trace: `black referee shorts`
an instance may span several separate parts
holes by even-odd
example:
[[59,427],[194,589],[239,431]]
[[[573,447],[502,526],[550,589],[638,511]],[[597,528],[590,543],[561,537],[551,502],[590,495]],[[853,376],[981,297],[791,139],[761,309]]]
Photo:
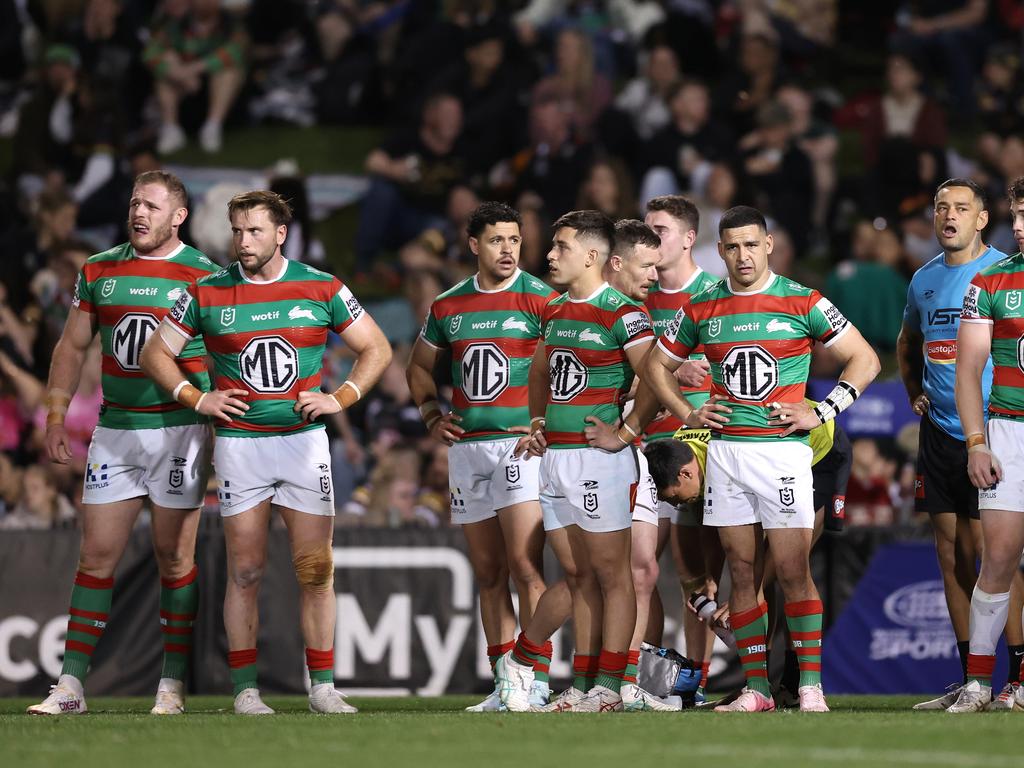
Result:
[[812,469],[814,488],[814,505],[815,511],[825,506],[826,514],[830,513],[835,499],[840,496],[844,501],[852,465],[852,450],[849,438],[840,426],[836,423],[832,448]]
[[967,454],[966,443],[949,435],[925,415],[921,420],[915,484],[915,511],[931,514],[954,513],[959,516],[979,519],[978,502],[978,489],[973,486],[967,472]]

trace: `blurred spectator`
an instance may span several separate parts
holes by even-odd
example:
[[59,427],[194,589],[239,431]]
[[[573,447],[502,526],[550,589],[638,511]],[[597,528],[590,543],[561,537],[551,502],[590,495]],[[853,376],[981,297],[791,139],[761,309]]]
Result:
[[893,38],[893,45],[926,57],[929,63],[943,75],[948,86],[953,117],[962,125],[969,124],[975,113],[975,100],[973,96],[974,79],[980,64],[980,53],[985,49],[989,36],[985,24],[989,10],[989,0],[907,0],[895,15],[898,29]]
[[579,210],[599,210],[613,220],[637,217],[638,207],[633,188],[633,184],[625,165],[615,157],[607,157],[597,161],[592,165],[582,186],[575,207]]
[[902,272],[905,265],[905,258],[898,232],[889,227],[877,231],[870,222],[862,221],[855,227],[851,249],[851,258],[840,263],[827,278],[825,294],[875,347],[885,351],[892,351],[901,325],[908,283]]
[[780,61],[778,43],[775,35],[766,30],[744,34],[740,37],[734,70],[721,79],[716,94],[716,111],[740,136],[756,128],[755,120],[758,109],[773,97],[774,92],[784,77]]
[[768,101],[760,107],[757,114],[757,129],[740,140],[740,147],[744,152],[745,182],[749,183],[758,207],[773,218],[791,234],[798,258],[806,254],[811,224],[811,212],[815,197],[813,168],[809,158],[796,142],[795,126],[792,114],[787,106],[780,101]]
[[880,452],[876,442],[869,438],[862,438],[852,441],[853,456],[851,471],[846,494],[846,514],[848,524],[852,526],[883,525],[891,525],[894,521],[894,511],[890,488],[896,477],[896,466]]
[[569,115],[572,129],[582,139],[590,138],[594,123],[611,101],[612,93],[609,81],[595,69],[594,58],[590,38],[580,30],[568,27],[557,35],[554,55],[555,71],[536,84],[533,91],[533,101],[557,100]]
[[356,265],[360,272],[367,272],[383,248],[395,248],[413,239],[431,226],[442,226],[449,191],[464,178],[467,169],[460,138],[463,132],[462,104],[452,94],[440,93],[429,98],[424,105],[421,122],[416,129],[397,132],[369,154],[365,162],[365,170],[372,175],[370,187],[362,202],[356,245]]
[[314,54],[312,42],[312,25],[306,15],[306,3],[302,0],[250,0],[245,22],[249,46],[247,50],[247,75],[254,92],[248,102],[249,115],[256,120],[277,120],[309,128],[316,123],[315,97],[309,72]]
[[62,523],[75,520],[75,509],[66,496],[59,491],[53,474],[47,466],[37,464],[29,467],[23,473],[24,493],[14,510],[0,519],[0,527],[6,530],[27,529],[50,529]]
[[690,193],[700,196],[713,162],[727,161],[734,151],[734,144],[729,128],[711,117],[709,89],[702,81],[685,77],[670,90],[669,105],[672,121],[653,135],[647,147],[646,172],[641,187],[640,204],[655,197],[669,194]]
[[836,186],[836,157],[839,147],[839,141],[834,127],[831,123],[814,118],[814,98],[808,90],[792,83],[781,87],[777,93],[776,100],[788,108],[792,119],[792,134],[797,145],[812,162],[814,181],[814,203],[812,207],[812,224],[817,231],[823,228],[833,192]]
[[700,225],[692,252],[695,263],[710,274],[724,278],[727,272],[724,262],[718,252],[718,224],[725,210],[736,205],[737,185],[736,176],[728,165],[720,163],[712,166],[706,182],[703,195],[696,200],[700,213]]
[[306,180],[294,160],[282,160],[277,163],[271,171],[268,188],[287,200],[292,209],[293,217],[288,227],[287,238],[283,247],[283,253],[286,258],[330,270],[325,263],[326,253],[323,244],[315,235]]
[[24,471],[13,462],[11,454],[4,450],[0,450],[0,522],[14,510],[21,498],[23,491],[23,477]]
[[342,3],[329,1],[318,4],[315,25],[320,67],[312,75],[318,120],[325,123],[351,123],[363,117],[367,103],[373,99],[372,88],[366,87],[374,85],[377,74],[377,63],[373,41],[359,26],[354,10]]
[[916,60],[905,53],[895,52],[889,55],[886,62],[885,91],[879,96],[853,100],[837,114],[838,125],[858,128],[861,133],[864,164],[871,170],[878,166],[885,142],[895,139],[902,139],[919,148],[944,148],[948,138],[945,116],[938,103],[921,92],[922,71]]
[[571,130],[571,115],[556,98],[546,97],[532,102],[530,110],[530,146],[522,150],[492,174],[492,185],[500,187],[511,183],[514,187],[518,208],[529,207],[537,210],[545,221],[552,221],[563,213],[572,210],[593,155],[591,143],[576,141]]
[[343,522],[355,523],[362,526],[395,528],[406,527],[436,527],[439,522],[437,515],[429,507],[419,503],[420,457],[415,451],[404,449],[391,451],[382,458],[371,473],[367,487],[357,489],[349,503],[344,506]]
[[154,19],[149,42],[144,52],[144,60],[153,72],[161,122],[157,145],[159,154],[171,154],[183,148],[188,141],[180,120],[191,126],[203,122],[199,132],[199,142],[204,151],[212,153],[221,150],[223,125],[244,82],[246,36],[241,24],[232,15],[221,9],[219,0],[165,0],[160,14]]
[[403,270],[417,272],[432,272],[439,276],[444,275],[447,283],[453,283],[475,271],[476,259],[469,250],[466,234],[466,226],[470,216],[480,203],[480,199],[470,187],[460,185],[453,188],[449,196],[446,214],[443,224],[424,230],[419,236],[402,247],[399,256]]
[[838,0],[739,0],[745,31],[756,31],[779,35],[780,46],[790,58],[798,57],[805,62],[821,48],[830,48],[834,42],[838,12]]
[[515,142],[521,138],[525,129],[525,120],[518,101],[517,77],[506,58],[504,32],[498,23],[468,28],[463,57],[440,72],[427,91],[452,93],[461,101],[464,115],[464,132],[473,138],[471,149],[473,166],[488,168],[515,148]]
[[630,81],[617,95],[614,102],[614,107],[629,117],[636,136],[642,140],[649,140],[660,129],[667,125],[671,118],[668,103],[670,91],[680,76],[679,61],[673,49],[667,45],[657,45],[645,55],[644,74]]

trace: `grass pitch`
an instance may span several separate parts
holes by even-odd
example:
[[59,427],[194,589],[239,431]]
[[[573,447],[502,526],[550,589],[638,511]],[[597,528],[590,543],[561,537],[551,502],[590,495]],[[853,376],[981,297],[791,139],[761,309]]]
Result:
[[88,715],[51,718],[23,715],[28,699],[0,700],[0,763],[7,768],[62,766],[109,768],[248,768],[304,766],[491,768],[565,765],[713,765],[753,767],[858,766],[1019,768],[1023,763],[1019,753],[1021,713],[989,713],[955,716],[940,712],[909,712],[916,697],[830,697],[831,715],[808,715],[790,712],[755,715],[725,715],[704,711],[610,715],[551,715],[471,714],[461,711],[479,697],[352,699],[362,711],[354,716],[316,716],[307,711],[305,697],[266,696],[267,702],[279,712],[273,717],[247,718],[233,716],[229,697],[191,697],[186,716],[166,718],[149,717],[150,698],[93,698]]

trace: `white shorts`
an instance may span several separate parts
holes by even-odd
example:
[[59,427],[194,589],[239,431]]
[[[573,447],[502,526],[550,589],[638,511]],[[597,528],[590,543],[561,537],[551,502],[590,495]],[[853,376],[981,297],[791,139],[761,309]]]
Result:
[[268,498],[276,505],[315,515],[334,516],[334,510],[330,452],[326,431],[318,429],[291,434],[262,437],[216,437],[214,452],[214,463],[219,485],[218,492],[222,518],[245,512]]
[[647,459],[642,451],[637,451],[637,457],[639,468],[639,476],[632,516],[632,521],[646,523],[657,527],[660,514],[660,502],[657,496],[657,488],[649,471]]
[[989,420],[987,427],[988,443],[992,452],[1002,465],[1003,480],[991,488],[979,491],[979,510],[1024,511],[1024,422],[1008,419],[994,418]]
[[539,487],[540,461],[535,457],[526,460],[512,456],[518,438],[461,443],[457,442],[449,448],[449,479],[451,499],[451,524],[456,525],[476,523],[495,517],[498,510],[520,503],[539,500]]
[[608,532],[629,529],[632,523],[632,511],[639,479],[637,451],[630,446],[616,453],[585,447],[570,449],[549,449],[542,458],[540,472],[540,496],[545,530],[549,531],[575,525],[588,532]]
[[711,440],[707,457],[703,525],[721,527],[760,523],[764,529],[814,528],[813,480],[811,465],[813,453],[808,445],[797,441],[750,442]]
[[186,425],[138,430],[96,427],[89,445],[82,501],[87,504],[103,504],[145,496],[158,506],[179,509],[193,509],[202,505],[209,475],[212,437],[209,425]]

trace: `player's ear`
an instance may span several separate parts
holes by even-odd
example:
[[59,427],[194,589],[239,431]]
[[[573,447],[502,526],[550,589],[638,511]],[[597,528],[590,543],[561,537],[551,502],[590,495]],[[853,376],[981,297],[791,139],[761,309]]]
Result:
[[774,243],[772,235],[770,233],[766,233],[765,240],[766,248],[766,252],[769,256],[773,251]]
[[976,223],[976,231],[980,232],[985,229],[988,223],[989,217],[989,212],[986,210],[982,210],[979,214]]
[[176,226],[180,227],[184,222],[188,215],[188,209],[184,207],[176,209],[172,217],[172,226]]
[[475,237],[470,236],[468,239],[468,243],[471,251],[475,256],[479,256],[479,240]]
[[276,234],[276,241],[279,246],[284,244],[287,234],[287,225],[282,224],[277,227]]

